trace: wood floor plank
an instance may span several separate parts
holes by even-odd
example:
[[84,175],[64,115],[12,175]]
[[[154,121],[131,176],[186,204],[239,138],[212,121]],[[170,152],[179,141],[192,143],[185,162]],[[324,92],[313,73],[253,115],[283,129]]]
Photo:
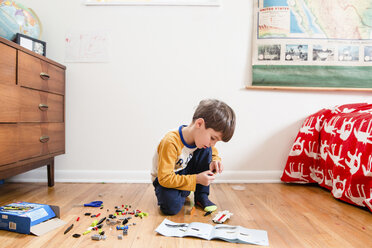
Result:
[[[154,247],[221,248],[242,247],[242,244],[235,244],[217,240],[208,241],[190,237],[182,238],[164,237],[155,232],[156,227],[166,218],[176,222],[200,222],[213,224],[212,219],[215,215],[205,216],[203,210],[197,207],[192,215],[185,214],[185,210],[189,208],[190,196],[185,206],[180,213],[174,216],[166,216],[161,213],[157,204],[153,186],[149,184],[123,184],[57,183],[51,189],[42,183],[7,183],[0,186],[0,206],[18,201],[23,201],[57,205],[61,208],[61,218],[68,224],[39,237],[0,230],[0,247],[66,247],[70,248],[79,247]],[[372,247],[372,214],[366,210],[334,199],[329,192],[318,187],[309,185],[273,184],[212,184],[210,198],[222,210],[228,210],[234,214],[226,224],[239,225],[249,228],[267,230],[269,239],[270,247]],[[123,233],[114,227],[105,226],[107,241],[93,241],[90,234],[74,239],[71,234],[84,232],[93,221],[114,212],[116,207],[128,204],[134,209],[146,212],[150,215],[142,219],[134,217],[129,221],[136,226],[130,226],[128,233],[122,240],[118,240],[117,235]],[[95,200],[101,200],[105,203],[103,209],[95,208],[73,207],[73,205],[86,203]],[[87,212],[94,214],[102,213],[99,218],[92,218],[83,215]],[[75,224],[73,228],[68,234],[64,235],[63,231],[71,224]],[[80,216],[80,222],[75,220]]]

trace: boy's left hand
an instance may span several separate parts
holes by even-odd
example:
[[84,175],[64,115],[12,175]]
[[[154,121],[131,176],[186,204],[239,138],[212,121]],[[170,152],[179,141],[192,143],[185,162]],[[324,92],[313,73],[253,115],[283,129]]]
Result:
[[209,166],[210,170],[211,171],[215,173],[222,173],[224,167],[223,166],[221,161],[212,161]]

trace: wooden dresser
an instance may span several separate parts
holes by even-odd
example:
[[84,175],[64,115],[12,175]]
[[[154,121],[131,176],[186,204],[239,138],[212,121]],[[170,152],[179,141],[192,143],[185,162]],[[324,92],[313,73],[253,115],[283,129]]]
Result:
[[0,38],[0,180],[43,166],[47,165],[48,186],[54,186],[54,157],[65,153],[65,73],[66,67],[62,65],[26,49],[10,41]]

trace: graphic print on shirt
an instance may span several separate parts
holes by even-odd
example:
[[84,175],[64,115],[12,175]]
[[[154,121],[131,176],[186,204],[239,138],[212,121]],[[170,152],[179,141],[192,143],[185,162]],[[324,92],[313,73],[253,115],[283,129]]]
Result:
[[184,169],[187,165],[190,160],[192,159],[192,155],[189,150],[190,149],[185,148],[181,151],[183,152],[178,157],[178,159],[175,165],[175,169],[174,172],[177,172]]

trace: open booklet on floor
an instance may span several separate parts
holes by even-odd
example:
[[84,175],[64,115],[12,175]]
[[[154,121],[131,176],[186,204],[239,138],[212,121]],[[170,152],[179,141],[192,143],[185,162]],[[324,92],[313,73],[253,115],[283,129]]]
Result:
[[162,235],[170,237],[183,237],[188,236],[200,238],[208,240],[214,239],[218,239],[223,240],[228,242],[250,244],[262,245],[267,246],[269,245],[268,239],[267,232],[263,230],[249,229],[239,226],[234,226],[222,224],[216,225],[214,226],[209,224],[197,222],[187,223],[176,223],[171,221],[165,218],[162,223],[157,227],[155,231]]

